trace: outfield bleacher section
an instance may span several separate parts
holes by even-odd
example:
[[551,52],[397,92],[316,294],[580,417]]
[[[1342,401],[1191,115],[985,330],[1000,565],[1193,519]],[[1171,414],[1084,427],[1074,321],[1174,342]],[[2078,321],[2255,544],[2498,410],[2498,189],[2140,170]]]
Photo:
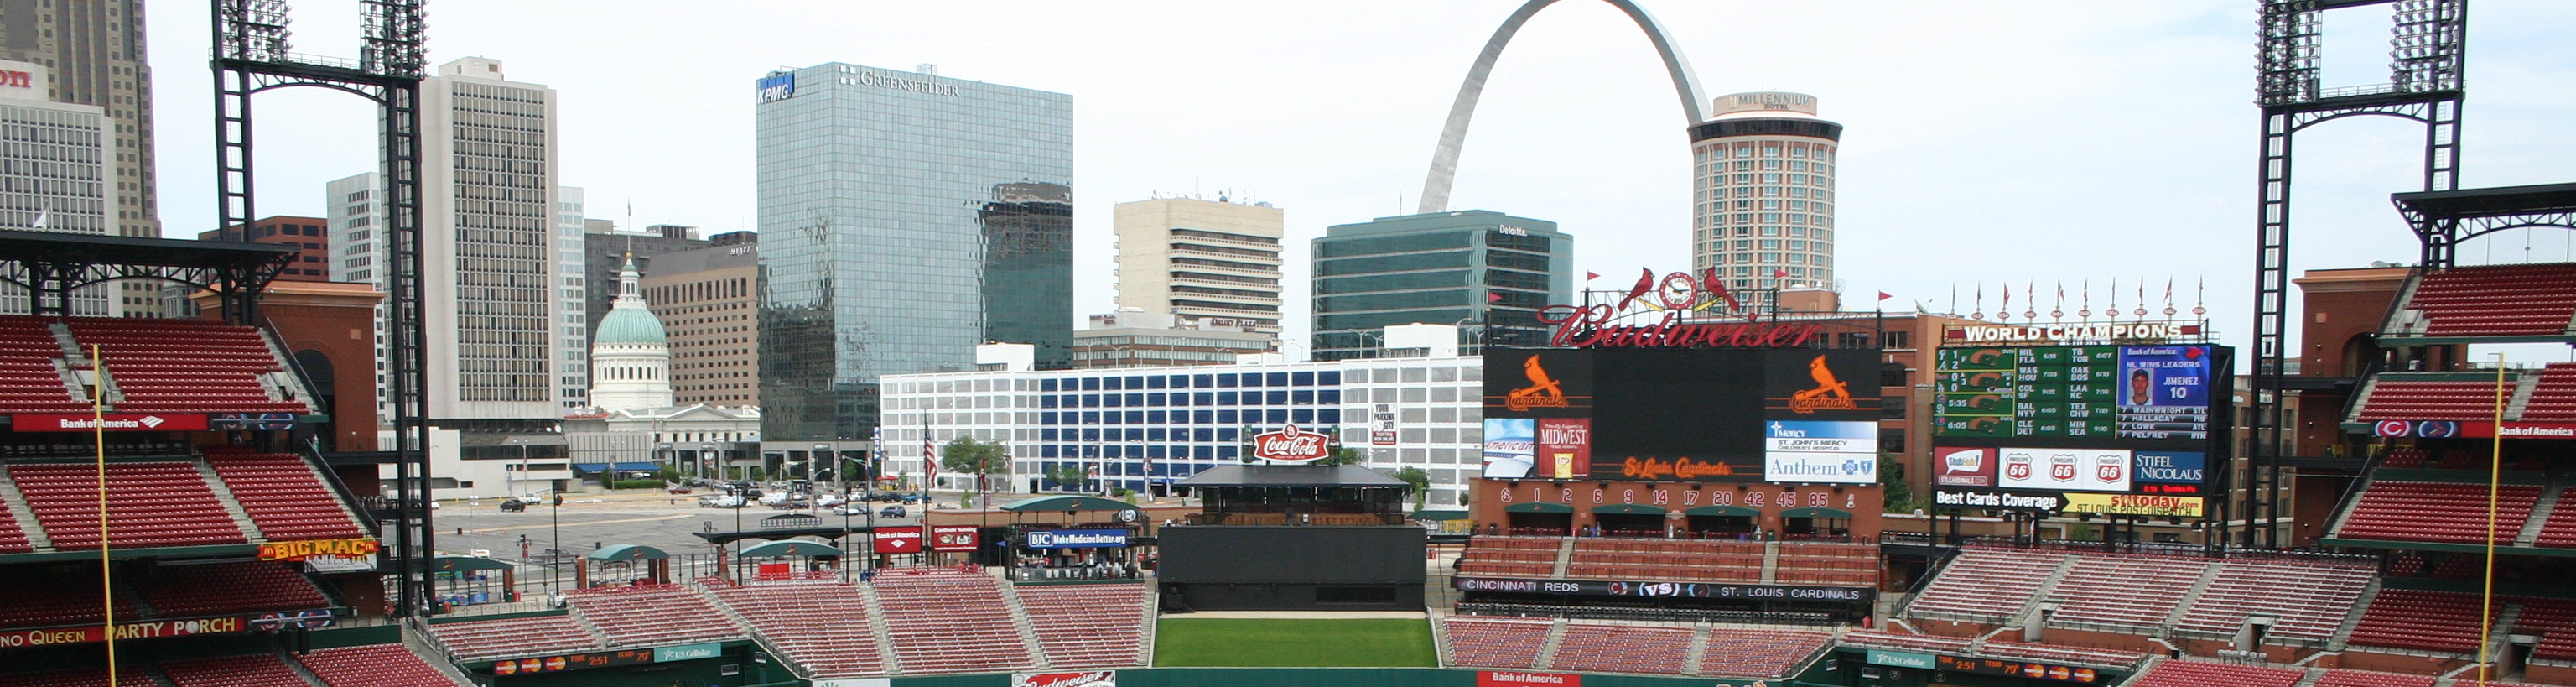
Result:
[[1709,629],[1697,674],[1732,677],[1775,678],[1787,676],[1801,669],[1824,649],[1832,638],[1828,633],[1777,628],[1755,629],[1718,627]]
[[[2347,539],[2474,544],[2485,545],[2488,520],[2487,484],[2374,480],[2361,492],[2333,536]],[[2499,485],[2493,535],[2500,544],[2512,544],[2531,517],[2532,510],[2544,491],[2542,486],[2518,484]]]
[[2048,579],[2069,556],[2065,552],[1991,547],[1968,547],[1953,558],[1912,602],[1907,611],[1914,617],[1980,623],[2002,623],[2019,613],[2041,589],[2041,581]]
[[981,572],[936,568],[887,568],[876,574],[874,586],[899,668],[907,673],[1004,672],[1035,667],[1036,661],[1014,618],[1017,609],[1007,606],[995,578]]
[[1566,626],[1549,669],[1589,672],[1668,674],[1681,674],[1686,671],[1693,631],[1687,627],[1624,625],[1571,622]]
[[2452,267],[2424,273],[2417,278],[2383,331],[2383,335],[2466,338],[2554,336],[2566,334],[2576,311],[2576,263],[2532,263]]
[[569,613],[506,618],[435,623],[427,625],[427,635],[453,662],[464,663],[504,658],[572,653],[607,649],[604,639],[591,635]]
[[2167,660],[2159,662],[2127,683],[2125,687],[2214,687],[2223,685],[2231,687],[2294,687],[2307,677],[2306,670],[2227,664],[2186,660]]
[[454,687],[458,684],[402,646],[387,644],[313,650],[297,656],[299,663],[330,687]]
[[1458,564],[1459,575],[1474,577],[1732,583],[1876,587],[1881,579],[1880,547],[1873,543],[1636,537],[1558,537],[1477,535],[1470,540]]
[[[224,508],[193,463],[177,461],[111,462],[106,465],[108,525],[113,546],[120,548],[247,543],[244,533]],[[5,468],[56,550],[88,550],[100,547],[99,470],[90,463],[19,463]]]
[[265,538],[277,540],[347,538],[365,534],[344,505],[318,475],[314,467],[299,455],[260,453],[244,446],[201,446],[206,461]]
[[1016,585],[1007,591],[989,574],[952,567],[879,569],[870,583],[844,583],[832,580],[700,581],[706,595],[749,627],[751,636],[772,649],[807,679],[993,672],[1034,669],[1088,669],[1138,667],[1145,662],[1152,586],[1125,582]]
[[603,587],[572,591],[564,595],[570,608],[607,640],[609,646],[619,648],[651,647],[743,639],[748,633],[695,590],[675,585],[650,584]]
[[706,583],[711,596],[748,624],[755,635],[793,665],[815,677],[830,678],[877,676],[889,672],[875,633],[868,597],[860,586],[820,580],[774,581],[735,585],[717,580]]
[[1441,619],[1442,633],[1451,665],[1489,668],[1536,669],[1555,621],[1467,616],[1449,616]]
[[2209,558],[2178,553],[2112,553],[1972,545],[1951,559],[1904,609],[1905,619],[1959,624],[1941,634],[1984,631],[2014,624],[2022,614],[2052,603],[2045,627],[2137,637],[2130,649],[2143,648],[2147,637],[2169,637],[2229,641],[2256,615],[2272,619],[2265,644],[2319,649],[2333,641],[2339,628],[2354,615],[2377,570],[2366,559],[2324,556]]
[[1025,585],[1015,590],[1029,623],[1038,628],[1037,637],[1051,669],[1130,667],[1141,663],[1145,626],[1153,620],[1146,607],[1152,589],[1140,584],[1086,584],[1082,585]]
[[2260,614],[2275,619],[2269,632],[2275,636],[2323,642],[2331,638],[2351,612],[2375,573],[2368,565],[2313,562],[2298,565],[2254,560],[2229,560],[2218,564],[2219,570],[2175,628],[2216,637],[2233,636],[2251,615]]
[[175,687],[312,687],[277,657],[268,653],[161,662],[157,665]]

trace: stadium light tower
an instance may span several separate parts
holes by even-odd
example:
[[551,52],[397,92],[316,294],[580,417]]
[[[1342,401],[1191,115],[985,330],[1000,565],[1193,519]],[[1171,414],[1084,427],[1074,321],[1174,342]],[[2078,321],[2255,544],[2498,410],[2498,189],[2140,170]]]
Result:
[[[2381,115],[2417,121],[2425,126],[2421,191],[2446,191],[2458,189],[2460,113],[2465,94],[2463,84],[2467,0],[2264,0],[2260,13],[2257,100],[2263,114],[2260,161],[2254,355],[2250,426],[2250,467],[2243,516],[2248,525],[2240,543],[2261,545],[2278,546],[2283,395],[2288,389],[2285,374],[2289,271],[2291,181],[2294,135],[2310,126],[2350,116]],[[2327,10],[2393,4],[2389,82],[2332,88],[2323,85],[2319,61],[2320,15]],[[2427,241],[2422,255],[2425,268],[2449,265],[2451,245]]]
[[275,88],[320,87],[356,94],[380,106],[380,159],[389,250],[386,353],[393,418],[397,472],[393,542],[388,558],[401,579],[394,609],[397,618],[429,613],[432,596],[427,564],[434,551],[428,487],[425,350],[422,309],[419,96],[426,62],[425,0],[362,0],[362,48],[356,61],[292,53],[285,0],[212,0],[219,188],[220,227],[244,226],[257,217],[251,96]]

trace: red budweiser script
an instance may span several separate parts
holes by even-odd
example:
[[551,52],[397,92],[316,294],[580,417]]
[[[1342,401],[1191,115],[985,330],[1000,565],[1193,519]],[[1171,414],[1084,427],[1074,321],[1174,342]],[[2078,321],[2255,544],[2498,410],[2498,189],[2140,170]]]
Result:
[[1029,673],[1017,673],[1013,675],[1012,687],[1116,687],[1116,673],[1112,671],[1094,671],[1090,672]]
[[1253,457],[1267,460],[1287,462],[1306,462],[1321,459],[1330,455],[1327,434],[1312,432],[1301,432],[1295,425],[1287,425],[1280,431],[1257,434],[1254,438]]
[[1582,348],[1684,348],[1690,347],[1791,348],[1801,347],[1821,329],[1819,324],[1787,322],[1682,322],[1680,311],[1668,311],[1662,321],[1638,325],[1608,325],[1616,315],[1607,305],[1567,310],[1542,311],[1539,316],[1542,322],[1556,326],[1549,345]]

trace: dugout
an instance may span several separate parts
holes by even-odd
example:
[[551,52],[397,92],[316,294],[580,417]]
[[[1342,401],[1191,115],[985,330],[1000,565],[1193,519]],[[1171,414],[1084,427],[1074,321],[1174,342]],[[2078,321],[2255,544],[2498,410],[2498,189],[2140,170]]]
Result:
[[1206,512],[1185,524],[1161,528],[1158,542],[1161,562],[1157,571],[1166,610],[1422,610],[1426,576],[1427,530],[1404,522],[1403,509],[1410,484],[1358,465],[1219,466],[1177,483],[1204,497]]

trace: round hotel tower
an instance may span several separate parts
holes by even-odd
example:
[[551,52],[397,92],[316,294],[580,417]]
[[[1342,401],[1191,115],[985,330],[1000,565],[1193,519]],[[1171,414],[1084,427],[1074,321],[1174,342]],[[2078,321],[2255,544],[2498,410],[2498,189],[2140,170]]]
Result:
[[1783,92],[1753,92],[1716,97],[1711,118],[1690,128],[1695,164],[1694,269],[1715,268],[1731,288],[1832,288],[1834,273],[1834,163],[1842,125],[1816,117],[1816,99],[1809,95]]

